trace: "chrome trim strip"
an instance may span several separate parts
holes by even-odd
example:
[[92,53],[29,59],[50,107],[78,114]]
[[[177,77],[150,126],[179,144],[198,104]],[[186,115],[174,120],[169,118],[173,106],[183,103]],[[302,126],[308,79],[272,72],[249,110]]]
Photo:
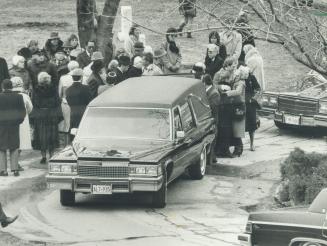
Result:
[[305,228],[318,229],[322,230],[323,228],[323,226],[317,226],[301,224],[287,223],[268,222],[260,221],[248,221],[254,224],[263,225],[270,225],[281,226],[296,227]]

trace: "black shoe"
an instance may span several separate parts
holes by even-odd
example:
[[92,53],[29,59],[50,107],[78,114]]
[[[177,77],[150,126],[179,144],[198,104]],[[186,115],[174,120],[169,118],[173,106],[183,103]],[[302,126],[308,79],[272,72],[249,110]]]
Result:
[[1,171],[0,174],[0,176],[8,176],[8,172],[4,171]]
[[19,163],[18,166],[18,171],[24,171],[24,169]]
[[191,32],[187,32],[187,38],[192,38]]
[[47,158],[43,157],[40,162],[40,164],[46,164],[46,159]]
[[18,217],[18,215],[14,217],[8,217],[4,220],[6,221],[1,222],[1,226],[3,227],[7,227],[7,226],[15,221]]
[[17,170],[15,171],[14,172],[14,176],[16,176],[16,177],[20,175],[18,170]]

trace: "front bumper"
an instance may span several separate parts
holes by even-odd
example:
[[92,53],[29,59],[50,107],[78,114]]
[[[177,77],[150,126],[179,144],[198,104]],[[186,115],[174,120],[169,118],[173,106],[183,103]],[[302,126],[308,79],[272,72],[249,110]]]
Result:
[[155,177],[131,177],[124,179],[118,179],[102,178],[90,177],[70,176],[66,176],[50,175],[50,174],[46,176],[46,180],[49,188],[53,189],[70,190],[74,192],[88,193],[92,193],[92,185],[112,185],[112,193],[131,193],[137,191],[144,191],[153,192],[157,191],[161,188],[163,181],[163,176]]
[[286,124],[297,126],[301,126],[318,127],[327,127],[327,116],[325,115],[317,115],[311,116],[295,115],[289,114],[282,112],[278,111],[274,112],[274,120],[281,123]]
[[242,233],[244,234],[239,234],[238,237],[238,239],[240,243],[240,245],[245,246],[252,246],[252,241],[251,234]]

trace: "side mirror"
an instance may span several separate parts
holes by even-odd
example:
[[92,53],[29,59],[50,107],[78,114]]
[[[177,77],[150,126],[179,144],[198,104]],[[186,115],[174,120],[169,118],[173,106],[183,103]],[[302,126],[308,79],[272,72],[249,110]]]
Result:
[[70,134],[74,136],[76,136],[78,128],[77,130],[77,128],[73,128],[70,130]]
[[185,132],[183,131],[176,131],[176,135],[177,139],[184,139],[185,137]]

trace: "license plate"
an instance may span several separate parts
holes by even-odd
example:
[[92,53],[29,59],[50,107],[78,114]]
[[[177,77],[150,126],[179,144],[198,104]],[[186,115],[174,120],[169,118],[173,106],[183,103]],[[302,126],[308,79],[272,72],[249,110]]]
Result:
[[112,194],[112,185],[92,185],[92,194]]
[[299,123],[300,117],[298,116],[285,115],[284,117],[285,121],[286,124],[299,125]]

